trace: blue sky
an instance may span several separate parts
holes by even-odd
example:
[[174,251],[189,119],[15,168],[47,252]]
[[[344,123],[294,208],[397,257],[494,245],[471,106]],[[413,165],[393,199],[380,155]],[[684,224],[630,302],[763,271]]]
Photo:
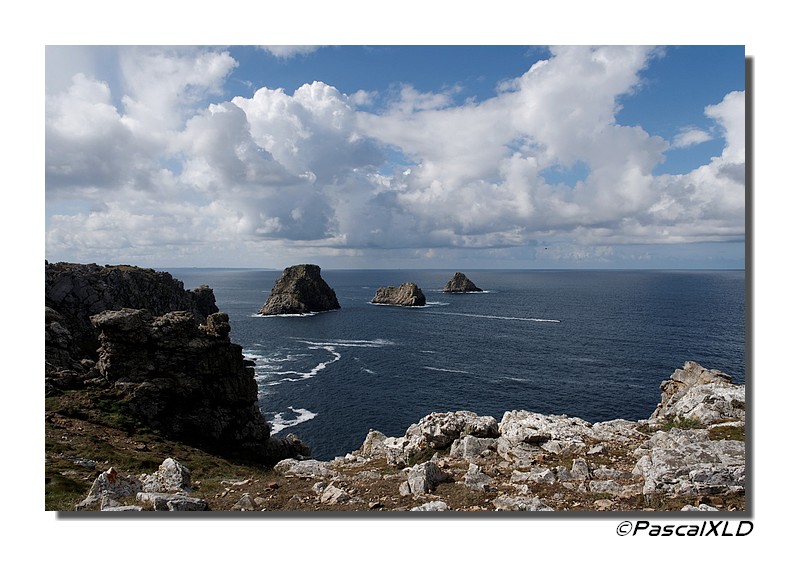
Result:
[[556,46],[393,46],[317,47],[131,47],[51,46],[46,49],[45,234],[47,260],[134,264],[146,266],[279,267],[313,261],[327,268],[392,267],[503,268],[744,268],[744,46]]

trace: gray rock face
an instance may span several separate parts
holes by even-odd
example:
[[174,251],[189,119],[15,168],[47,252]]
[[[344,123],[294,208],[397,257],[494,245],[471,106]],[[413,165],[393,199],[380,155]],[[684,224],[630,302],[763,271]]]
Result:
[[453,276],[447,283],[443,289],[443,292],[448,293],[457,293],[478,292],[483,291],[475,285],[464,273],[456,272]]
[[263,315],[307,314],[307,313],[328,311],[341,308],[334,291],[322,278],[319,265],[305,264],[287,267],[275,284],[267,300],[258,312]]
[[407,282],[397,287],[391,286],[379,288],[370,303],[381,304],[386,304],[404,306],[424,306],[427,302],[424,294],[418,286],[412,282]]
[[219,452],[268,464],[297,454],[294,450],[303,448],[283,439],[271,439],[269,426],[257,406],[257,389],[253,368],[244,363],[241,346],[230,342],[228,318],[223,312],[209,315],[204,325],[198,327],[192,313],[178,310],[155,318],[146,310],[123,309],[116,311],[108,311],[92,317],[92,322],[100,331],[100,353],[96,368],[124,399],[127,408],[139,419],[169,437],[204,446]]
[[674,495],[703,495],[721,493],[732,491],[745,491],[745,443],[737,440],[709,440],[707,430],[683,430],[674,428],[666,432],[657,432],[633,453],[640,458],[631,472],[636,476],[641,476],[644,481],[643,493],[647,495],[659,493],[666,493]]
[[[51,312],[46,315],[46,362],[56,367],[65,367],[65,356],[74,360],[95,359],[98,346],[97,331],[90,321],[90,317],[108,310],[118,310],[123,308],[146,309],[154,315],[161,315],[173,311],[190,312],[197,325],[206,320],[207,316],[218,311],[213,291],[206,286],[190,291],[185,290],[182,282],[175,279],[168,273],[124,265],[112,266],[99,266],[95,264],[45,263],[45,305],[61,317],[57,317]],[[56,321],[61,328],[52,325]]]

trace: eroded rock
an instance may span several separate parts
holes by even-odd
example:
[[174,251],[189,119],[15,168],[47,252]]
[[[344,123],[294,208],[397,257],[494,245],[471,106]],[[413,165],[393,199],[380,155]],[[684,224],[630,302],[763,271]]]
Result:
[[320,267],[312,264],[304,264],[286,267],[279,278],[275,283],[266,302],[258,311],[261,315],[280,315],[303,314],[340,309],[340,305],[334,291],[324,280],[321,275]]

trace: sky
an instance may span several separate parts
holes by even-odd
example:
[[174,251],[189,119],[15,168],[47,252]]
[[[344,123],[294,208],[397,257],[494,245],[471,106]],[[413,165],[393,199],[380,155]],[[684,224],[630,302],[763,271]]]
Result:
[[233,267],[278,268],[311,261],[326,268],[743,269],[745,265],[745,54],[744,45],[696,46],[349,45],[345,46],[47,46],[45,52],[45,259],[159,267]]

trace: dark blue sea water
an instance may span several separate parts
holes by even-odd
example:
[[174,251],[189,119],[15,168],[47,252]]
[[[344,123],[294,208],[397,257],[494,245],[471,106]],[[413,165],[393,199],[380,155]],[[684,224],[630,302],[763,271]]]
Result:
[[[452,296],[441,292],[453,271],[322,270],[323,277],[335,290],[342,309],[310,316],[266,317],[256,315],[281,272],[252,270],[165,269],[191,289],[205,283],[214,289],[219,309],[230,314],[233,341],[242,345],[246,357],[255,361],[261,408],[278,436],[292,432],[312,446],[314,458],[330,459],[358,448],[370,428],[391,436],[401,436],[407,427],[432,411],[468,410],[500,419],[506,410],[520,409],[581,417],[592,422],[621,418],[634,420],[650,416],[660,398],[659,383],[688,360],[726,372],[739,384],[745,380],[745,273],[741,271],[468,271],[466,275],[486,292]],[[425,292],[429,306],[417,308],[372,305],[368,303],[379,286],[416,282]]]

